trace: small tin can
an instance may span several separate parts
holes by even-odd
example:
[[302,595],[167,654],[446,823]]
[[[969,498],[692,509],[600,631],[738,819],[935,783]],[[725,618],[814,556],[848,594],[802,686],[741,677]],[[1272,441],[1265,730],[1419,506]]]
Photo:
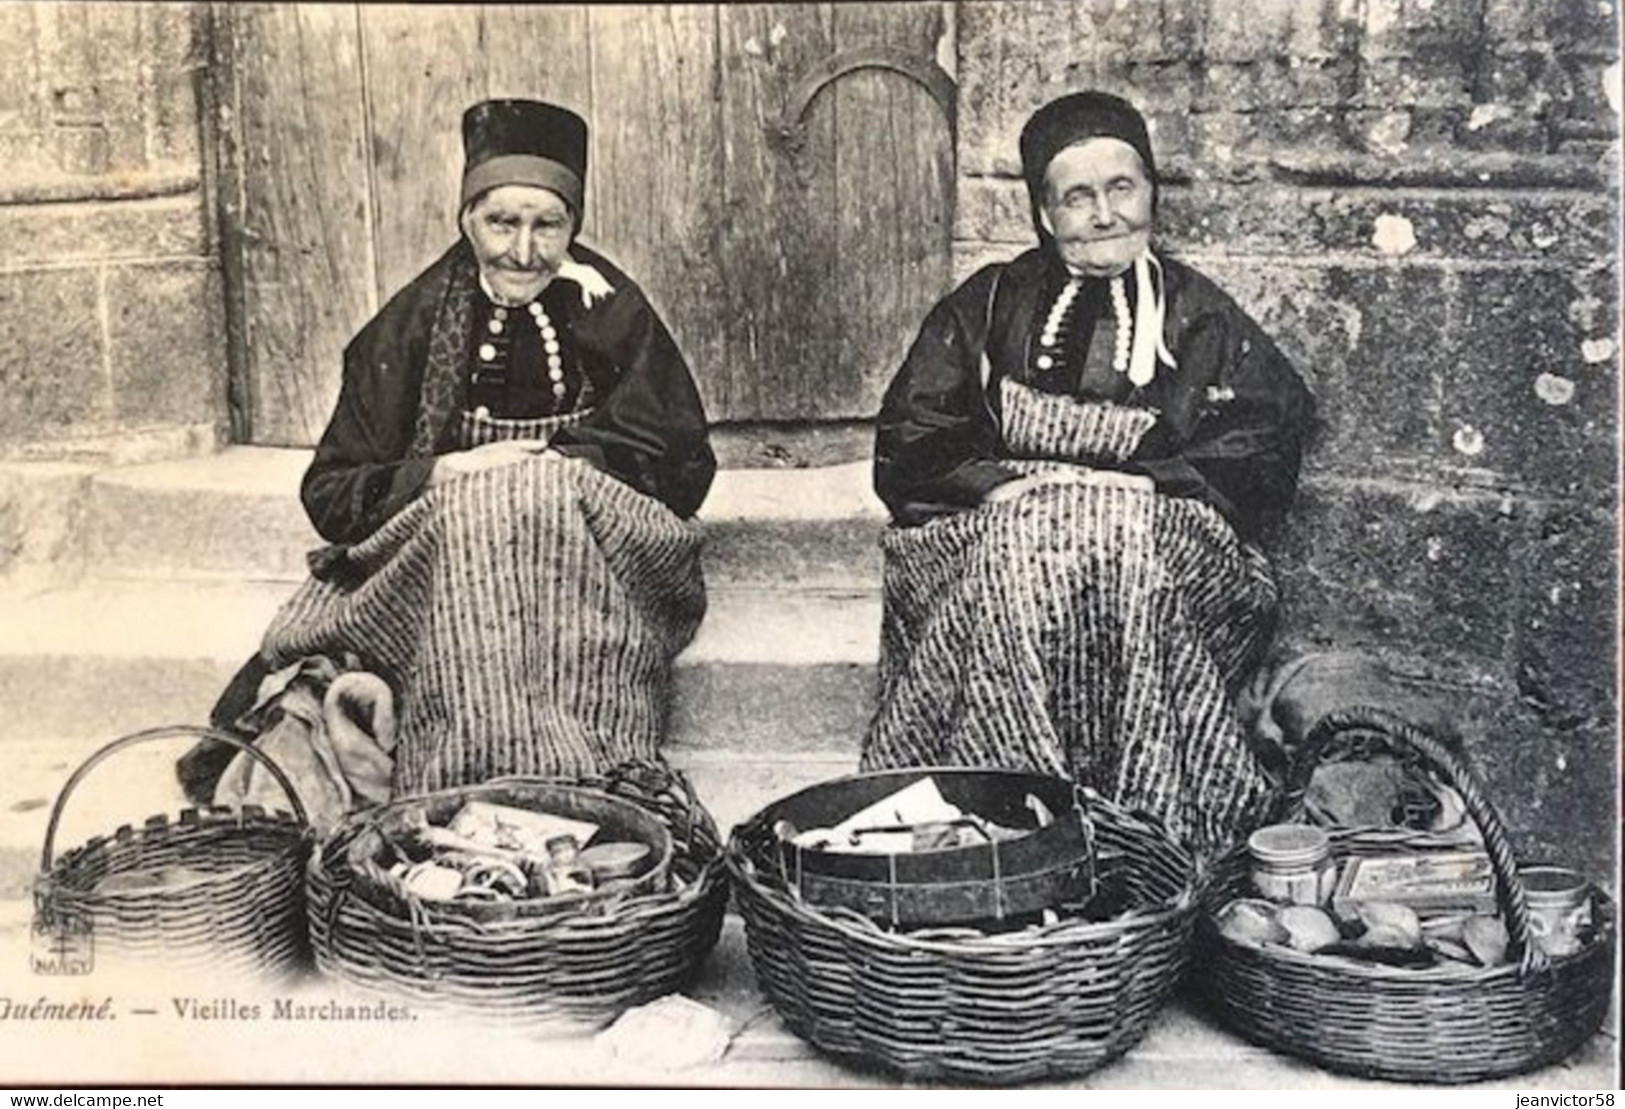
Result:
[[1330,842],[1325,832],[1313,826],[1300,824],[1280,824],[1259,829],[1249,837],[1248,846],[1253,862],[1251,873],[1253,885],[1261,896],[1276,903],[1324,906],[1330,899],[1336,887],[1337,868],[1330,854]]
[[624,841],[614,841],[582,849],[577,861],[588,868],[595,883],[601,885],[607,882],[634,878],[645,868],[651,854],[650,848],[646,844]]
[[573,835],[565,834],[549,838],[544,845],[548,855],[547,875],[550,892],[554,894],[588,891],[593,888],[593,878],[591,869],[580,862],[581,851],[579,843]]
[[1558,957],[1577,953],[1582,949],[1593,924],[1590,885],[1584,876],[1569,869],[1552,866],[1527,866],[1519,869],[1518,873],[1530,912],[1530,934],[1536,945],[1549,956]]

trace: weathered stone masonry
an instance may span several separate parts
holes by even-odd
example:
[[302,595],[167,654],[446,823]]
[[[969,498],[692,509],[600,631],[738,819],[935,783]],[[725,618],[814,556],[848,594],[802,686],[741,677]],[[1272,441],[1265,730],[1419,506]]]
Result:
[[197,92],[207,53],[203,9],[188,4],[0,4],[0,39],[8,57],[0,77],[0,442],[5,456],[120,457],[213,444],[214,428],[224,423],[223,299],[206,204]]
[[1165,176],[1161,217],[1164,245],[1212,274],[1264,323],[1317,389],[1326,427],[1309,465],[1297,523],[1280,548],[1289,588],[1288,636],[1301,644],[1369,648],[1458,712],[1473,755],[1527,852],[1582,860],[1610,874],[1616,772],[1614,574],[1616,537],[1618,29],[1611,5],[1577,0],[1174,0],[1085,3],[969,3],[958,6],[960,108],[956,270],[962,276],[1033,241],[1015,148],[1021,122],[1034,106],[1064,91],[1097,86],[1126,94],[1151,116]]

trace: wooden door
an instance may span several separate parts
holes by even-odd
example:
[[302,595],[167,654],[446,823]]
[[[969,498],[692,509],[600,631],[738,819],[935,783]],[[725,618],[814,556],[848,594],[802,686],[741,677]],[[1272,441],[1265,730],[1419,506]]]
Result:
[[485,96],[529,96],[561,102],[584,114],[592,128],[583,238],[619,262],[649,293],[691,362],[715,422],[824,421],[868,418],[923,315],[948,286],[952,185],[952,83],[936,64],[952,14],[942,3],[645,6],[221,5],[216,9],[223,247],[232,307],[232,390],[237,438],[261,444],[307,445],[319,435],[336,396],[342,347],[380,304],[444,250],[454,239],[462,111]]

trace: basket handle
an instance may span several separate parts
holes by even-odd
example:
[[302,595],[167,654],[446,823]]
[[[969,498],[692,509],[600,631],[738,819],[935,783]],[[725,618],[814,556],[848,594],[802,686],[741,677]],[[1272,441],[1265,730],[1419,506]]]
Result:
[[96,765],[118,751],[145,742],[186,737],[220,741],[250,755],[268,770],[289,799],[299,824],[304,827],[309,826],[307,813],[285,772],[263,752],[251,744],[229,734],[214,729],[188,725],[169,725],[130,734],[113,741],[91,755],[75,770],[57,796],[48,821],[41,858],[41,873],[49,873],[54,863],[54,842],[59,822],[68,797]]
[[1374,706],[1358,705],[1335,710],[1321,717],[1307,735],[1293,765],[1288,787],[1277,809],[1278,816],[1301,811],[1304,794],[1324,754],[1344,731],[1373,732],[1394,754],[1417,753],[1461,795],[1468,813],[1480,829],[1497,883],[1498,896],[1510,922],[1510,938],[1520,951],[1522,972],[1543,971],[1550,965],[1547,955],[1532,941],[1530,911],[1503,822],[1466,763],[1435,737],[1394,712]]

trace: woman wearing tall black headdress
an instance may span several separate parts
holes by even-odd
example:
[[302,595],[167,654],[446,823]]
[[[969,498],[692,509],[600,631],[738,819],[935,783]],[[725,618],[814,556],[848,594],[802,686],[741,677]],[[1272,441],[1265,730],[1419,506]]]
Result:
[[864,744],[865,767],[971,764],[1028,768],[1069,777],[1162,818],[1173,833],[1204,853],[1221,849],[1261,813],[1269,785],[1236,722],[1232,698],[1272,633],[1278,590],[1257,544],[1279,522],[1292,497],[1314,405],[1304,384],[1272,343],[1232,300],[1198,272],[1152,249],[1156,165],[1142,116],[1119,97],[1090,91],[1062,97],[1037,111],[1022,131],[1020,149],[1039,245],[1009,262],[987,266],[935,306],[885,397],[877,431],[875,481],[895,524],[886,534],[881,703]]
[[693,515],[707,492],[715,467],[696,385],[672,338],[636,283],[579,241],[587,160],[587,125],[567,109],[533,101],[503,100],[476,104],[464,116],[465,167],[459,208],[462,238],[369,321],[345,351],[342,391],[302,485],[303,504],[329,547],[313,556],[314,577],[284,608],[266,635],[261,655],[273,670],[309,656],[355,657],[388,680],[398,699],[393,792],[412,793],[513,773],[578,775],[655,753],[663,725],[671,660],[692,637],[706,608]]

